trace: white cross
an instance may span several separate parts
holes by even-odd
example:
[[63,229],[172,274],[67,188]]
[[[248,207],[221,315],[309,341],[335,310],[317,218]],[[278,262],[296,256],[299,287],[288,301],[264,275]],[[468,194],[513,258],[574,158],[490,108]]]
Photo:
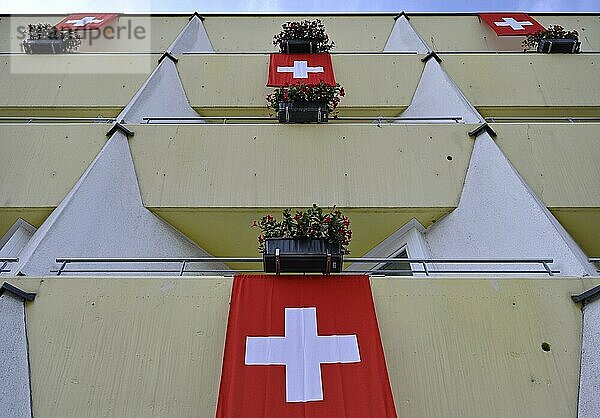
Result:
[[98,23],[100,23],[104,21],[104,19],[96,19],[95,16],[87,16],[79,20],[69,20],[65,23],[71,24],[75,27],[81,27],[85,26],[89,24]]
[[286,402],[323,401],[323,393],[320,364],[345,363],[356,363],[361,361],[356,335],[341,335],[319,336],[317,332],[316,307],[309,308],[285,308],[285,336],[257,337],[247,337],[246,344],[245,365],[285,365],[286,385]]
[[294,67],[286,67],[278,66],[276,71],[282,73],[289,72],[293,73],[293,78],[306,79],[309,77],[309,73],[323,73],[324,71],[323,66],[313,67],[309,67],[307,61],[294,61]]
[[509,26],[514,30],[525,30],[524,26],[529,26],[533,25],[533,23],[529,21],[518,21],[511,17],[507,18],[502,18],[503,22],[494,22],[495,25],[501,27],[505,27]]

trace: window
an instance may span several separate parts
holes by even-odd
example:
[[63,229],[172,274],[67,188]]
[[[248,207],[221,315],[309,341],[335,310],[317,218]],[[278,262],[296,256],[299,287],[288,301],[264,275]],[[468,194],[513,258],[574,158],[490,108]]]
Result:
[[[412,276],[413,274],[410,262],[402,261],[387,263],[376,269],[376,270],[380,270],[389,271],[389,275],[400,276]],[[404,258],[408,258],[406,247],[404,247],[393,257],[401,259]]]

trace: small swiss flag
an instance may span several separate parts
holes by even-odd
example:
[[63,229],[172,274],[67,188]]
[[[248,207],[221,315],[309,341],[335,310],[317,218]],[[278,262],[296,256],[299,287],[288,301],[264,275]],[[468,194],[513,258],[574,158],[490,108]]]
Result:
[[99,29],[109,24],[119,16],[119,14],[111,13],[81,13],[79,14],[73,14],[69,15],[55,26],[58,30],[90,30]]
[[318,53],[316,54],[271,54],[267,86],[272,87],[278,87],[298,84],[315,85],[323,82],[334,87],[336,83],[330,54],[326,53]]
[[234,278],[226,338],[220,389],[216,417],[223,418],[397,418],[386,367],[368,276],[291,276],[239,275]]
[[526,13],[512,13],[480,13],[479,16],[483,20],[495,31],[498,36],[525,36],[536,33],[541,30],[545,29],[542,25]]

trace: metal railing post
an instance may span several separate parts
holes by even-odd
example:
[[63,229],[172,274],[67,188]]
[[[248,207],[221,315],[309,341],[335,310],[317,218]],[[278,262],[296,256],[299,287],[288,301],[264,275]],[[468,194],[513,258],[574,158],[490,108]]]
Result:
[[185,272],[185,268],[187,261],[188,260],[183,260],[182,263],[180,271],[179,276],[183,276],[184,270]]
[[57,272],[57,276],[60,276],[64,269],[65,269],[66,265],[69,262],[66,258],[62,263],[58,271]]
[[544,261],[542,261],[542,264],[544,268],[548,274],[550,276],[554,276],[554,275],[553,271],[549,268],[548,264]]

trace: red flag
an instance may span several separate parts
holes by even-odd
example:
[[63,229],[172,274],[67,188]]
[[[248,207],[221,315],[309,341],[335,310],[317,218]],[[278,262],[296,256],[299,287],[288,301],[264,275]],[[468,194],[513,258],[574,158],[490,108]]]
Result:
[[330,417],[341,418],[396,417],[368,276],[278,276],[242,275],[234,279],[228,324],[219,397],[216,416],[220,418],[315,418]]
[[541,30],[546,29],[529,15],[524,13],[514,13],[508,12],[506,13],[480,13],[479,16],[483,20],[495,31],[498,36],[524,36],[536,33]]
[[269,74],[267,86],[271,87],[286,86],[294,84],[299,84],[316,85],[322,82],[334,86],[336,83],[334,75],[331,57],[329,53],[319,53],[315,54],[271,54],[270,59]]
[[109,24],[120,15],[119,14],[111,13],[80,13],[78,14],[73,14],[69,15],[55,26],[58,30],[90,30],[99,29]]

